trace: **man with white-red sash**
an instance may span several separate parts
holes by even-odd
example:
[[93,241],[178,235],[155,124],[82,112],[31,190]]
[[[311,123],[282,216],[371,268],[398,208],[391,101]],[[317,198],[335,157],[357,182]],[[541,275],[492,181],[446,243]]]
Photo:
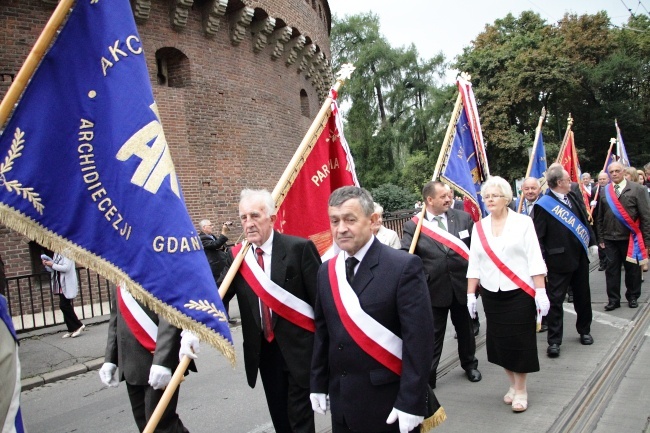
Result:
[[[422,259],[432,306],[434,328],[432,338],[434,354],[428,383],[435,389],[436,383],[436,373],[443,347],[448,314],[457,333],[459,359],[468,379],[472,382],[479,382],[482,377],[477,367],[479,362],[475,356],[476,347],[472,321],[467,308],[467,274],[469,248],[473,223],[471,216],[466,212],[452,209],[450,196],[447,192],[444,183],[437,181],[430,181],[421,189],[426,209],[425,216],[414,253]],[[402,250],[409,251],[418,221],[419,215],[403,224]]]
[[598,204],[597,229],[599,240],[599,245],[604,248],[607,261],[605,270],[608,301],[605,310],[610,311],[620,307],[621,265],[625,268],[626,299],[630,308],[638,308],[638,299],[641,293],[641,270],[640,265],[648,262],[648,253],[647,249],[650,244],[650,208],[645,187],[635,182],[626,181],[622,164],[615,162],[609,165],[608,170],[611,181],[601,192],[601,199]]
[[548,346],[547,355],[553,358],[559,356],[563,337],[563,304],[569,285],[573,290],[573,302],[577,317],[576,328],[582,345],[593,345],[590,329],[592,318],[591,299],[589,279],[589,252],[596,256],[597,250],[595,235],[589,223],[588,216],[583,200],[571,191],[571,183],[569,173],[561,167],[556,166],[547,170],[546,177],[550,189],[535,204],[533,219],[537,235],[547,268],[547,293],[550,303],[550,308],[547,318],[548,333],[547,338]]
[[[316,278],[321,259],[313,242],[302,238],[282,234],[273,229],[276,218],[275,204],[270,193],[265,190],[245,190],[240,193],[239,216],[247,240],[251,245],[224,299],[225,303],[236,294],[238,301],[242,325],[245,370],[249,386],[254,389],[259,371],[275,432],[298,433],[311,433],[315,432],[314,417],[309,398],[309,378],[314,336],[313,306],[316,298]],[[221,279],[225,277],[234,257],[241,249],[241,244],[231,248]]]
[[[125,381],[134,418],[139,431],[143,431],[171,379],[173,372],[179,364],[179,351],[181,347],[181,330],[175,327],[141,303],[136,300],[123,287],[111,288],[113,306],[109,323],[105,360],[99,372],[100,379],[106,386],[117,387],[120,381]],[[156,428],[156,433],[188,433],[176,412],[180,386],[173,395]],[[188,368],[193,371],[197,371],[193,361]]]
[[[328,211],[333,239],[342,251],[320,267],[318,274],[318,296],[315,308],[316,329],[311,377],[311,401],[315,413],[326,414],[328,394],[331,407],[332,433],[355,432],[399,432],[418,431],[423,420],[428,427],[444,421],[444,413],[427,384],[433,353],[430,337],[434,329],[428,290],[420,258],[381,244],[372,234],[372,226],[377,219],[371,195],[362,188],[348,186],[337,189],[330,195]],[[428,401],[436,404],[431,408]]]

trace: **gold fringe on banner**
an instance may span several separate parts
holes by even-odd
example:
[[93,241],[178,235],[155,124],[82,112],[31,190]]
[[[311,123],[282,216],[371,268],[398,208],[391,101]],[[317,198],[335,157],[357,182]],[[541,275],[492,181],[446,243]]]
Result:
[[421,433],[425,433],[435,428],[441,424],[447,419],[445,410],[442,406],[430,417],[425,419],[421,425]]
[[191,330],[202,341],[206,342],[221,352],[230,362],[234,368],[235,362],[235,351],[233,345],[221,335],[176,309],[162,302],[130,278],[127,273],[100,257],[52,232],[15,209],[0,202],[0,222],[19,233],[51,250],[59,253],[71,259],[85,267],[92,269],[110,281],[117,284],[125,283],[127,289],[134,298],[146,305],[173,325],[179,328]]

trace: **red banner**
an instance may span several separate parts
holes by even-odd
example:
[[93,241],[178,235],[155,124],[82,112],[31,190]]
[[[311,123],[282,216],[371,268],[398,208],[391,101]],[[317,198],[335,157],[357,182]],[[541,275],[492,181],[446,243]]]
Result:
[[347,143],[343,135],[342,123],[336,102],[332,102],[332,113],[313,149],[310,153],[277,212],[277,219],[275,225],[275,229],[283,233],[308,238],[314,242],[320,254],[322,255],[332,246],[332,240],[327,209],[328,198],[332,191],[340,187],[350,185],[358,185],[353,162]]
[[591,217],[590,196],[585,190],[580,178],[581,174],[580,166],[574,141],[573,131],[569,131],[565,145],[561,148],[558,160],[563,167],[569,174],[571,182],[575,182],[578,183],[587,212]]

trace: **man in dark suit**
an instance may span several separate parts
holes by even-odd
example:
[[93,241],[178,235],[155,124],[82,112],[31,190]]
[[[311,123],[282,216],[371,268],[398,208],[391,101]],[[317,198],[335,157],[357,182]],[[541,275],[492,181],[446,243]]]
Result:
[[[607,259],[607,266],[605,271],[608,300],[605,310],[610,311],[620,307],[621,264],[625,269],[626,298],[630,308],[638,308],[638,298],[641,293],[641,269],[639,264],[626,260],[631,233],[629,229],[616,217],[612,210],[614,204],[610,202],[606,194],[600,201],[597,219],[597,230],[599,238],[599,245],[604,248]],[[645,187],[635,182],[625,181],[623,165],[616,162],[609,164],[608,171],[612,184],[612,194],[616,194],[621,205],[630,218],[639,225],[641,236],[646,248],[650,245],[650,207]]]
[[[249,387],[254,388],[259,370],[274,428],[276,432],[311,433],[315,431],[314,420],[309,398],[309,376],[313,345],[313,330],[308,330],[291,321],[292,315],[284,315],[284,311],[271,311],[268,305],[260,298],[241,272],[250,260],[252,267],[260,266],[267,279],[258,281],[261,285],[272,285],[293,301],[312,311],[316,296],[316,280],[320,259],[317,249],[311,241],[277,232],[272,229],[276,220],[275,205],[270,193],[264,190],[243,190],[239,206],[239,215],[246,238],[251,244],[249,260],[245,260],[234,279],[224,299],[229,300],[236,292],[242,323],[245,368]],[[228,254],[228,267],[222,272],[222,280],[233,260],[233,255]]]
[[[125,380],[135,422],[141,433],[145,428],[171,378],[173,372],[179,363],[179,351],[181,343],[181,330],[173,326],[154,312],[125,293],[119,295],[130,305],[146,316],[149,326],[157,329],[156,341],[148,341],[136,338],[132,327],[142,326],[131,321],[127,322],[117,302],[119,288],[112,290],[112,309],[109,324],[105,360],[99,372],[101,381],[107,386],[116,387],[120,382]],[[180,386],[173,395],[155,431],[167,433],[188,433],[176,412]],[[188,369],[196,371],[193,361]],[[119,367],[119,378],[117,374],[117,367]],[[125,305],[120,301],[120,306]],[[128,316],[134,316],[133,312]]]
[[581,178],[582,188],[584,192],[587,202],[590,202],[594,196],[596,188],[589,172],[585,172],[581,174]]
[[[421,423],[426,413],[427,384],[433,353],[429,337],[434,330],[428,291],[420,258],[383,245],[372,236],[372,226],[378,217],[373,211],[373,199],[366,190],[356,187],[341,187],[330,195],[328,211],[333,239],[342,252],[321,266],[318,275],[318,297],[315,309],[316,330],[311,378],[311,397],[313,410],[324,414],[327,408],[326,395],[330,396],[333,433],[361,431],[366,432],[393,432],[414,430]],[[346,299],[360,307],[348,309]],[[362,323],[375,325],[370,329],[364,328]],[[334,296],[342,301],[338,306]]]
[[[422,259],[431,301],[434,322],[433,343],[434,354],[428,383],[435,389],[436,383],[436,373],[443,347],[448,315],[451,314],[451,320],[457,333],[459,360],[470,382],[481,381],[481,374],[477,368],[478,362],[475,356],[476,345],[471,319],[467,307],[467,281],[466,277],[468,260],[448,245],[448,241],[423,225],[414,253]],[[467,212],[450,209],[451,201],[443,183],[438,181],[430,181],[423,187],[422,194],[426,208],[425,218],[433,226],[457,238],[469,249],[473,220]],[[402,250],[409,251],[417,224],[413,219],[403,224]],[[428,233],[433,233],[434,238]]]
[[568,172],[560,167],[553,167],[547,171],[546,177],[550,189],[535,205],[533,220],[547,268],[547,291],[550,302],[550,308],[547,318],[548,333],[547,340],[548,344],[547,355],[551,357],[559,357],[563,334],[563,302],[570,284],[573,290],[573,302],[577,317],[576,328],[580,336],[580,342],[584,345],[594,344],[590,329],[592,317],[589,277],[589,259],[587,249],[583,242],[548,209],[556,209],[559,202],[569,210],[571,214],[562,214],[562,218],[570,222],[573,217],[577,218],[575,226],[577,233],[581,234],[594,255],[596,251],[596,239],[588,220],[587,213],[582,200],[570,190],[571,181]]

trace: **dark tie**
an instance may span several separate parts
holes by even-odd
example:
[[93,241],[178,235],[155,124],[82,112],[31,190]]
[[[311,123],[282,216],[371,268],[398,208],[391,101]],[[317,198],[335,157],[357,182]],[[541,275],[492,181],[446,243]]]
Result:
[[434,216],[433,218],[437,221],[438,227],[445,231],[447,231],[447,230],[443,222],[442,221],[442,216]]
[[620,197],[620,185],[616,184],[614,186],[615,192],[618,198],[619,195]]
[[567,195],[565,195],[564,197],[563,195],[562,201],[565,205],[571,209],[572,207],[572,206],[569,200]]
[[353,281],[355,273],[354,274],[354,269],[359,262],[359,260],[354,257],[350,257],[345,260],[346,269],[346,277],[349,284],[351,285]]
[[[265,338],[268,342],[272,342],[274,338],[274,334],[272,326],[271,316],[271,312],[268,306],[260,299],[261,311],[262,326]],[[263,255],[264,253],[262,249],[258,247],[255,251],[257,255],[257,262],[264,271],[264,266]]]

